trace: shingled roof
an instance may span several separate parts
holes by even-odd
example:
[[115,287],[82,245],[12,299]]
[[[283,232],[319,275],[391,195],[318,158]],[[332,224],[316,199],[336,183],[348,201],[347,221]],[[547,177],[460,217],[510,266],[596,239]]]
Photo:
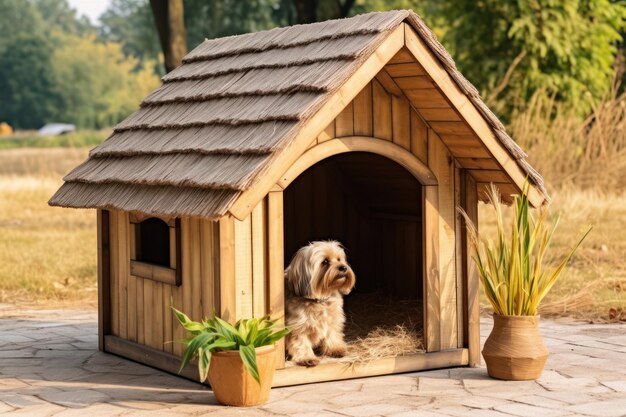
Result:
[[541,177],[525,160],[526,155],[507,134],[503,126],[483,102],[475,88],[458,72],[452,59],[416,13],[403,10],[360,15],[350,18],[281,28],[260,32],[205,41],[187,55],[181,66],[164,77],[162,86],[145,98],[139,110],[117,125],[109,138],[91,151],[89,159],[64,177],[65,183],[50,200],[50,205],[80,208],[122,209],[158,215],[195,216],[217,219],[225,215],[235,200],[259,178],[272,161],[298,133],[301,128],[400,24],[407,22],[414,28],[452,78],[486,119],[497,138],[540,191],[545,194]]

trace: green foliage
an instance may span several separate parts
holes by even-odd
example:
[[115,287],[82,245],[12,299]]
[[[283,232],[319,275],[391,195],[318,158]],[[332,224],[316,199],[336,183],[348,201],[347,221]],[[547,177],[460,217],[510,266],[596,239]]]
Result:
[[245,367],[254,379],[260,383],[259,373],[257,365],[255,348],[272,345],[281,339],[290,331],[286,328],[277,328],[275,320],[270,320],[268,316],[260,318],[242,319],[232,325],[216,316],[204,319],[200,322],[191,321],[187,315],[172,307],[175,316],[181,324],[192,336],[182,341],[187,346],[181,362],[181,370],[193,359],[198,359],[198,368],[201,381],[205,381],[207,377],[212,353],[225,350],[238,350]]
[[19,148],[54,148],[61,147],[65,148],[84,147],[92,147],[99,144],[106,139],[110,132],[108,131],[99,131],[84,130],[56,136],[50,136],[24,135],[5,137],[0,137],[0,150]]
[[531,316],[537,315],[539,304],[548,293],[582,242],[591,231],[590,227],[557,266],[554,270],[548,271],[544,269],[544,260],[554,232],[558,224],[558,220],[551,229],[547,224],[547,208],[541,208],[537,217],[531,213],[528,197],[528,184],[525,184],[522,196],[516,196],[514,201],[515,215],[511,220],[510,235],[504,225],[502,206],[497,188],[492,185],[489,194],[489,199],[494,209],[496,220],[497,239],[495,243],[479,237],[475,228],[465,213],[471,245],[475,253],[474,258],[485,293],[493,307],[495,313],[500,315]]
[[63,103],[56,115],[57,120],[73,123],[80,127],[102,128],[113,125],[134,111],[143,97],[159,86],[159,81],[150,67],[139,68],[139,61],[133,57],[124,57],[119,43],[98,43],[93,35],[83,37],[69,36],[64,37],[63,46],[55,50],[53,67],[58,88],[63,92]]
[[10,42],[5,45],[5,50],[0,55],[0,96],[3,100],[0,104],[0,121],[6,121],[15,128],[26,128],[39,127],[48,121],[53,120],[58,109],[62,103],[62,98],[55,81],[55,77],[51,69],[54,63],[52,54],[45,39],[39,35],[29,35],[25,34],[16,37]]
[[113,125],[135,110],[141,99],[158,86],[159,81],[153,69],[155,63],[146,60],[143,67],[137,58],[124,56],[121,45],[113,42],[103,43],[96,40],[94,30],[87,21],[77,18],[74,10],[70,8],[66,0],[0,0],[0,32],[9,35],[0,37],[0,95],[0,119],[19,129],[36,129],[48,122],[68,122],[83,128],[100,128]]
[[439,11],[447,27],[443,41],[457,61],[459,68],[483,93],[488,103],[507,116],[514,107],[523,107],[537,91],[542,91],[571,106],[581,115],[590,110],[593,104],[609,92],[613,75],[613,65],[617,50],[616,43],[621,39],[620,30],[624,28],[626,4],[609,0],[523,0],[515,1],[493,0],[446,0],[441,5]]

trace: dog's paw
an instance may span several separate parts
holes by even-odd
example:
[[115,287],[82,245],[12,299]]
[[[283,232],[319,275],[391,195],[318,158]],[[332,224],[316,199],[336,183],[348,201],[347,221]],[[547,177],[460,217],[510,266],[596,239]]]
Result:
[[296,360],[296,364],[300,366],[311,367],[317,366],[319,363],[319,359],[315,358],[307,358],[297,361]]

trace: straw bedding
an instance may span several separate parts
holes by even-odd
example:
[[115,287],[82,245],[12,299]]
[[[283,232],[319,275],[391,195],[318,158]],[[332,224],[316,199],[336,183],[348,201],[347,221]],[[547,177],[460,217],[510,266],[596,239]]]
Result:
[[481,100],[476,90],[456,69],[454,62],[416,13],[401,11],[365,14],[351,18],[290,27],[205,41],[184,58],[183,65],[163,77],[163,85],[144,99],[140,109],[116,126],[111,137],[92,151],[88,161],[67,176],[64,185],[50,200],[51,205],[70,207],[132,210],[176,216],[201,216],[215,220],[226,213],[237,197],[257,180],[298,133],[302,127],[378,47],[399,24],[406,21],[416,30],[460,88],[481,112],[492,127],[496,136],[539,188],[543,190],[543,180],[524,159],[525,154],[506,133],[502,125]]
[[[335,363],[360,364],[370,362],[374,360],[424,352],[423,345],[423,328],[421,302],[414,300],[399,300],[377,293],[372,294],[356,294],[346,297],[344,309],[346,315],[345,338],[348,345],[348,355],[342,358],[321,358],[321,363]],[[288,361],[286,366],[294,366],[294,362]]]

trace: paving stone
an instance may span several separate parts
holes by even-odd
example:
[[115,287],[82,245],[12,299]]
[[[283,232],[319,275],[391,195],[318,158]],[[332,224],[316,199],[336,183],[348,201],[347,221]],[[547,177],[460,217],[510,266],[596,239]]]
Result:
[[393,414],[389,414],[388,417],[447,417],[448,415],[432,411],[422,410],[411,410]]
[[489,409],[494,407],[498,405],[506,404],[510,401],[504,399],[473,395],[465,398],[460,399],[459,404],[470,408],[479,409]]
[[109,417],[118,416],[125,413],[129,413],[127,409],[112,404],[108,404],[95,404],[80,408],[70,408],[55,414],[54,417]]
[[49,402],[69,407],[83,407],[92,403],[105,401],[110,399],[110,397],[102,392],[85,389],[80,389],[78,390],[43,393],[39,394],[39,397]]
[[338,410],[341,414],[356,417],[387,416],[391,414],[409,411],[411,407],[409,407],[386,403],[382,403],[378,404],[367,404],[345,408]]
[[599,402],[585,404],[575,405],[567,407],[567,410],[574,413],[578,413],[592,416],[605,417],[623,417],[626,413],[626,398],[618,398],[620,399],[606,400]]
[[502,405],[494,407],[495,410],[511,415],[523,417],[531,416],[554,417],[561,417],[572,413],[570,413],[562,409],[552,409],[525,404],[513,403]]
[[601,381],[601,384],[610,388],[618,392],[626,392],[626,380],[615,380],[613,381]]

